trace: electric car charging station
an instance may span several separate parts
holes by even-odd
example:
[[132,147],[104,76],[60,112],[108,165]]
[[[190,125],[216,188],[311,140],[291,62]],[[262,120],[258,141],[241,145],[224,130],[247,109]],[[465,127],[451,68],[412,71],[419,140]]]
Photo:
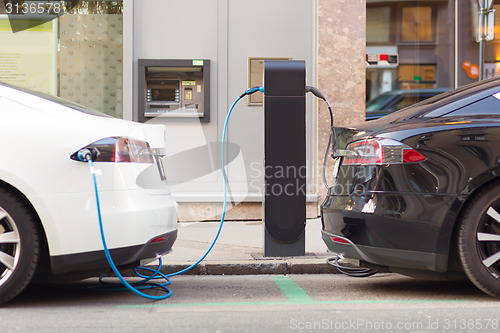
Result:
[[[297,172],[287,177],[276,178],[274,170],[281,167],[302,171],[306,169],[306,119],[305,114],[306,74],[304,61],[264,61],[264,112],[265,142],[264,146],[265,176],[265,193],[263,207],[264,211],[263,216],[265,229],[264,248],[264,256],[299,256],[305,254],[305,242],[306,200],[305,191],[301,190],[306,186],[305,172]],[[287,190],[279,195],[275,195],[273,190],[275,186]]]
[[[93,194],[96,213],[93,231],[97,228],[104,256],[112,272],[120,280],[119,285],[106,282],[108,274],[102,275],[100,280],[104,285],[96,290],[129,290],[140,296],[154,300],[169,298],[173,294],[168,287],[171,283],[170,278],[187,272],[203,261],[213,248],[221,232],[226,214],[228,199],[228,183],[226,151],[227,132],[230,127],[230,115],[237,111],[238,101],[259,91],[264,94],[264,171],[263,230],[263,257],[296,257],[305,255],[306,185],[306,93],[310,92],[327,103],[330,113],[330,123],[333,123],[331,106],[319,90],[306,84],[306,62],[299,60],[265,60],[262,73],[263,85],[247,89],[234,102],[229,109],[223,127],[220,150],[223,181],[223,208],[218,231],[205,253],[189,267],[167,274],[162,273],[162,251],[170,251],[176,239],[177,229],[148,240],[148,249],[139,249],[140,253],[130,255],[133,259],[126,259],[113,247],[117,235],[106,227],[112,219],[106,191],[109,182],[106,178],[113,175],[103,171],[104,161],[154,164],[138,175],[137,185],[154,195],[160,194],[158,180],[163,184],[166,179],[162,158],[165,150],[158,141],[153,148],[149,143],[127,138],[112,137],[96,141],[81,148],[68,157],[72,161],[88,163]],[[175,110],[182,104],[182,110],[189,109],[189,117],[204,117],[207,122],[210,117],[209,106],[202,96],[208,97],[208,87],[203,87],[209,77],[209,60],[192,62],[193,67],[189,67],[190,61],[150,61],[141,62],[143,76],[150,78],[151,84],[142,86],[147,105],[140,111],[152,117],[163,117],[166,111],[168,117],[183,117],[187,114]],[[129,283],[120,272],[120,267],[128,266],[136,259],[157,259],[159,263],[155,269],[145,266],[135,266],[134,271],[141,281]],[[55,268],[64,273],[82,269],[80,264],[51,257]],[[88,113],[91,119],[96,115],[87,110],[81,110],[77,106],[53,99],[46,103],[60,103],[65,107]],[[199,93],[198,103],[187,106],[192,95],[191,82],[202,87],[194,89]],[[172,90],[177,91],[180,83],[185,84],[183,94],[186,101],[179,102],[179,92],[170,96],[171,85],[178,85]],[[160,295],[150,295],[142,290],[159,288],[165,292]],[[155,130],[159,133],[163,125],[133,125]],[[173,64],[180,67],[175,71],[167,70],[167,78],[162,66]],[[288,170],[285,176],[276,176],[275,170]],[[124,174],[125,181],[132,181],[135,174]],[[82,252],[80,263],[92,258]],[[179,80],[169,80],[171,74],[181,75]],[[30,92],[20,91],[13,94],[29,96]],[[33,94],[34,102],[46,96]],[[170,222],[174,213],[165,216]],[[4,228],[15,228],[15,224],[9,224]],[[336,260],[332,265],[342,268]],[[174,108],[174,113],[170,114],[170,107]],[[172,97],[173,101],[162,101]],[[49,247],[53,245],[49,237]],[[324,165],[328,155],[329,143]],[[182,69],[187,73],[179,74]],[[171,192],[164,192],[170,197]],[[2,279],[9,278],[10,273]],[[92,267],[99,267],[94,263]],[[13,294],[4,299],[11,298]]]
[[[6,0],[0,3],[0,307],[0,330],[61,331],[71,328],[96,330],[219,331],[352,330],[355,322],[359,331],[400,331],[394,327],[420,318],[425,326],[411,326],[412,331],[498,328],[497,307],[488,296],[500,297],[500,78],[487,78],[499,74],[500,37],[494,37],[494,13],[500,11],[500,0],[434,1],[257,0],[253,1],[209,0],[26,1]],[[411,105],[401,99],[402,110],[368,121],[366,103],[391,92],[448,92]],[[474,46],[477,42],[484,57],[478,67]],[[487,79],[473,84],[476,71]],[[27,7],[38,13],[13,13]]]

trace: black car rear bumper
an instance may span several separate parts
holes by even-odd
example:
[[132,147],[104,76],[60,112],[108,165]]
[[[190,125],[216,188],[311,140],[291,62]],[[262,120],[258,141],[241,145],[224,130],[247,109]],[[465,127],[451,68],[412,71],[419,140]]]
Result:
[[321,207],[323,229],[322,236],[330,252],[349,258],[387,267],[393,267],[444,272],[448,269],[448,259],[450,234],[453,228],[448,226],[448,218],[450,197],[439,194],[394,193],[366,193],[359,195],[354,193],[349,196],[329,195]]
[[[386,267],[390,270],[393,268],[406,268],[414,270],[429,270],[439,272],[446,272],[448,263],[448,255],[441,254],[404,250],[381,248],[360,245],[356,245],[346,238],[340,237],[337,235],[329,233],[323,230],[322,237],[327,247],[329,252],[336,255],[340,255],[345,258],[354,259],[372,264]],[[347,243],[340,243],[339,240],[345,241]]]

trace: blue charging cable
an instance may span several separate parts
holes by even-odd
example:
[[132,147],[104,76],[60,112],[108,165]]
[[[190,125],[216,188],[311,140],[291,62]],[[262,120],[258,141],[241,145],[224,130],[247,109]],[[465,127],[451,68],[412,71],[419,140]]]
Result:
[[[161,266],[161,257],[159,257],[159,264],[156,270],[144,267],[136,267],[134,270],[139,277],[143,278],[143,280],[135,283],[130,283],[126,281],[117,268],[112,259],[107,245],[104,233],[102,219],[99,196],[94,166],[92,158],[84,151],[85,156],[82,160],[87,160],[93,180],[95,196],[96,201],[99,224],[101,239],[103,245],[106,258],[113,272],[117,276],[124,287],[138,295],[153,300],[159,300],[167,298],[172,295],[172,291],[167,286],[171,284],[171,282],[168,277],[160,272]],[[143,289],[152,289],[155,288],[159,288],[164,290],[166,294],[159,296],[149,295],[138,290]],[[148,271],[152,271],[153,274],[146,276],[137,272],[139,269]],[[156,279],[164,279],[168,282],[162,283],[155,283],[151,281]],[[110,284],[106,288],[107,290],[112,289],[115,285]],[[78,157],[80,158],[81,153],[78,151]],[[102,276],[99,280],[102,281]]]
[[[137,276],[144,279],[138,282],[128,283],[117,268],[113,261],[106,243],[103,227],[101,211],[97,183],[93,161],[95,153],[87,148],[81,149],[77,154],[78,160],[88,162],[93,181],[99,224],[101,238],[106,258],[113,272],[121,282],[121,285],[105,283],[105,288],[99,288],[102,290],[129,290],[142,297],[154,300],[162,300],[171,296],[172,292],[167,286],[171,284],[170,277],[182,274],[197,266],[210,252],[214,246],[220,234],[224,222],[227,205],[227,176],[225,170],[225,145],[228,121],[235,106],[244,96],[252,94],[258,91],[264,92],[264,87],[253,87],[248,89],[234,101],[229,110],[224,123],[221,146],[221,166],[223,177],[223,186],[224,190],[223,205],[223,211],[219,227],[215,237],[209,248],[199,260],[190,266],[177,272],[166,274],[160,272],[162,265],[161,255],[158,258],[159,262],[157,270],[141,266],[135,267],[134,271]],[[146,289],[162,289],[166,294],[159,296],[150,295],[140,291]],[[161,278],[167,282],[162,283],[152,282]],[[139,271],[151,272],[151,275],[140,274]],[[103,282],[103,278],[110,273],[101,276],[100,281]]]

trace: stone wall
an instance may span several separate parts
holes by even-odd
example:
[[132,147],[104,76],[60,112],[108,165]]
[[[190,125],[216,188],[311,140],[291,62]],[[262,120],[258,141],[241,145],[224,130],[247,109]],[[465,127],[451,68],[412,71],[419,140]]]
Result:
[[[318,0],[317,37],[318,50],[317,57],[318,88],[322,91],[332,106],[334,122],[334,126],[341,126],[361,122],[365,120],[365,107],[366,69],[365,60],[366,38],[366,0]],[[325,103],[320,103],[318,119],[318,171],[319,207],[326,194],[326,189],[323,185],[323,161],[330,132],[330,116]],[[328,176],[332,174],[332,163],[328,163],[326,174],[327,180],[331,182]]]

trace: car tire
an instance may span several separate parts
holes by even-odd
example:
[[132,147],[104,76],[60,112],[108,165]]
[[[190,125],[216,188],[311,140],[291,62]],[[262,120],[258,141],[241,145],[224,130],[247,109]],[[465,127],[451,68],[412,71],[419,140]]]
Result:
[[465,210],[458,231],[458,251],[461,263],[467,276],[477,287],[493,297],[500,297],[500,183],[495,183],[482,190],[470,203]]
[[7,302],[19,294],[29,283],[32,279],[36,270],[39,258],[40,246],[40,240],[34,216],[22,201],[17,197],[11,193],[0,188],[0,304]]

